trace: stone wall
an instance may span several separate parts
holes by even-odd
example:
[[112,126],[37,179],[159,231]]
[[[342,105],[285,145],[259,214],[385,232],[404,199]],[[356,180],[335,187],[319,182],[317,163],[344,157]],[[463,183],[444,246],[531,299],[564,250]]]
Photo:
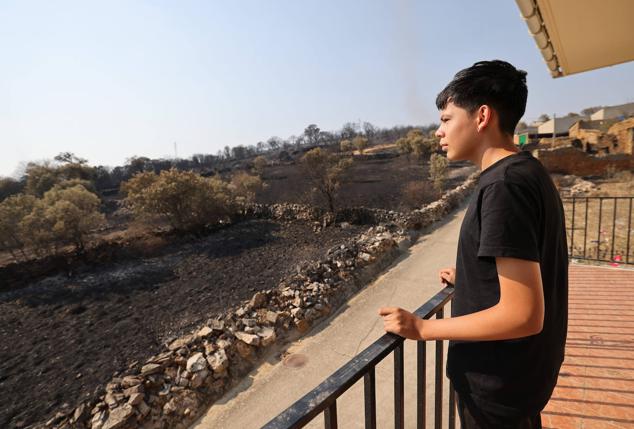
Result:
[[607,173],[609,168],[613,168],[617,171],[626,170],[634,168],[634,156],[630,154],[618,154],[599,156],[590,155],[574,147],[569,146],[552,149],[537,149],[533,153],[551,173],[572,174],[580,176],[597,175],[603,175]]
[[[354,218],[377,223],[358,236],[328,250],[324,258],[297,267],[297,273],[282,281],[277,287],[255,293],[251,299],[213,319],[183,337],[172,339],[162,352],[141,363],[133,364],[105,386],[105,394],[85,400],[70,411],[60,411],[46,423],[47,427],[62,428],[121,429],[186,428],[211,404],[272,352],[274,346],[297,339],[330,314],[393,262],[413,241],[423,228],[442,218],[461,203],[474,187],[479,173],[474,173],[461,185],[443,195],[441,199],[410,213],[402,213],[369,209],[352,210],[337,215],[344,219]],[[324,221],[336,221],[314,208],[292,204],[280,204],[269,206],[254,206],[250,214],[285,219],[295,218],[316,221],[316,227],[323,227]]]
[[623,121],[622,121],[615,124],[610,128],[608,132],[613,135],[617,136],[619,146],[621,147],[621,152],[626,153],[633,154],[634,140],[634,118],[629,118]]
[[595,144],[599,143],[599,141],[604,132],[596,129],[591,129],[579,128],[573,125],[569,132],[569,137],[572,139],[581,139],[584,143]]
[[300,204],[286,203],[266,205],[254,204],[247,209],[246,216],[260,217],[284,220],[302,220],[315,222],[315,227],[320,228],[336,222],[346,222],[363,225],[375,225],[385,223],[392,223],[409,230],[417,230],[437,220],[455,207],[456,203],[462,200],[472,189],[480,172],[475,172],[460,185],[444,194],[440,199],[429,204],[420,209],[416,209],[409,212],[400,212],[396,211],[363,207],[357,207],[340,209],[334,214],[328,212],[322,208]]

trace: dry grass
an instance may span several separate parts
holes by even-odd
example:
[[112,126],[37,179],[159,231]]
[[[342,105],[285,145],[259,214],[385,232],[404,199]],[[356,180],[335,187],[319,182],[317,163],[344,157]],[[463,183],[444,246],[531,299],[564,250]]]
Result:
[[573,198],[564,198],[564,205],[566,220],[568,245],[572,250],[572,257],[584,257],[619,262],[634,262],[634,232],[633,228],[634,185],[633,174],[629,170],[616,173],[612,178],[592,180],[596,187],[583,195],[574,198],[574,231],[573,228]]

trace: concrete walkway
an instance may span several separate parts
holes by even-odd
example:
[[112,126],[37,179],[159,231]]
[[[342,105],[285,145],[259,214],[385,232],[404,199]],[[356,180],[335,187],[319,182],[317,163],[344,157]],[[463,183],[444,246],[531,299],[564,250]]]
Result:
[[[316,327],[306,336],[287,347],[284,354],[294,354],[306,360],[303,366],[294,368],[283,364],[278,353],[249,374],[244,380],[215,403],[191,428],[198,429],[238,428],[242,429],[259,428],[315,387],[353,357],[385,333],[382,320],[377,311],[380,306],[397,306],[413,311],[442,289],[438,276],[438,269],[455,265],[456,249],[459,231],[466,207],[465,203],[428,233],[422,235],[410,249],[371,285],[361,291],[329,318]],[[377,427],[393,427],[393,353],[376,366]],[[363,383],[362,378],[336,401],[340,428],[364,428]],[[405,344],[405,428],[415,427],[416,342],[407,340]],[[430,342],[427,348],[427,427],[433,427],[434,405],[434,343]],[[323,413],[305,427],[311,428],[324,428]],[[447,422],[448,379],[444,377],[445,401],[443,423]],[[450,315],[450,306],[445,307],[445,314]],[[444,360],[448,341],[444,341]]]

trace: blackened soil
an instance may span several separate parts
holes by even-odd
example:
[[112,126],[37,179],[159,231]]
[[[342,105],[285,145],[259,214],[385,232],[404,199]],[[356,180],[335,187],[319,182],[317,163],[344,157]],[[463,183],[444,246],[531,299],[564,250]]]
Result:
[[323,258],[327,249],[360,232],[361,227],[354,226],[344,229],[332,227],[318,233],[313,232],[311,225],[299,222],[284,223],[267,220],[253,220],[232,226],[200,239],[168,246],[159,256],[129,260],[81,270],[70,278],[65,274],[47,277],[22,288],[0,294],[0,427],[26,426],[49,418],[64,403],[74,406],[101,388],[119,371],[124,370],[135,361],[142,362],[160,351],[161,345],[170,339],[187,331],[223,310],[251,297],[255,291],[274,287],[303,261]]

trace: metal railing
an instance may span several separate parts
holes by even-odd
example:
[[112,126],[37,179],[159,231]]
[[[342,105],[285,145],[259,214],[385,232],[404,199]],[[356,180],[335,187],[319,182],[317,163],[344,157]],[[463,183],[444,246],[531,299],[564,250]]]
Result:
[[[324,414],[324,428],[329,429],[336,429],[338,424],[337,419],[337,399],[363,377],[364,387],[365,428],[376,428],[377,421],[376,414],[375,366],[394,351],[394,428],[404,428],[404,406],[405,402],[404,375],[404,338],[392,333],[387,333],[345,364],[315,388],[269,422],[262,428],[269,429],[283,429],[302,428],[320,413]],[[426,341],[417,341],[417,357],[416,404],[417,428],[421,429],[426,427]],[[443,384],[444,371],[443,360],[443,340],[435,340],[435,402],[434,427],[438,429],[442,428]],[[428,320],[434,315],[440,320],[444,315],[444,307],[454,296],[454,286],[448,285],[413,313],[420,317]],[[455,392],[450,381],[449,393],[448,428],[455,429]]]
[[[567,236],[569,245],[569,258],[624,264],[634,264],[634,252],[631,248],[634,240],[631,240],[632,230],[632,208],[634,197],[574,197],[562,198],[566,213]],[[593,235],[597,239],[592,239]]]

